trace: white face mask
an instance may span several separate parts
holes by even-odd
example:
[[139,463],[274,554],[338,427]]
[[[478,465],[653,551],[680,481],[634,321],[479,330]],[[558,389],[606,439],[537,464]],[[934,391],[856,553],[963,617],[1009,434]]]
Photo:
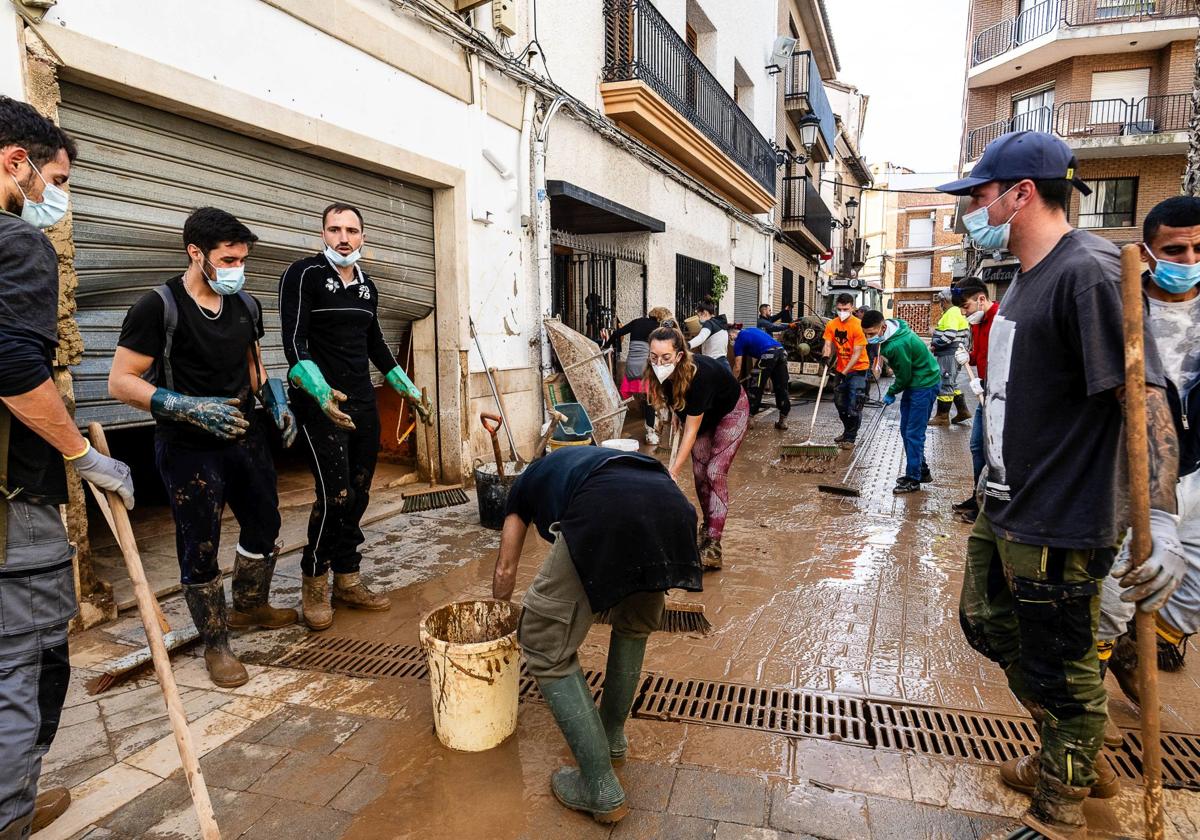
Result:
[[669,363],[671,364],[659,365],[652,365],[652,370],[660,383],[665,382],[673,373],[676,367],[676,363]]
[[848,320],[852,313],[848,311],[837,310],[837,316],[840,321],[844,321]]
[[344,255],[334,249],[332,246],[326,245],[324,253],[328,260],[334,265],[338,267],[348,267],[353,265],[360,259],[361,255],[360,249],[356,249],[348,254]]
[[966,317],[967,322],[972,325],[977,325],[981,323],[985,315],[985,311],[981,309],[972,313]]

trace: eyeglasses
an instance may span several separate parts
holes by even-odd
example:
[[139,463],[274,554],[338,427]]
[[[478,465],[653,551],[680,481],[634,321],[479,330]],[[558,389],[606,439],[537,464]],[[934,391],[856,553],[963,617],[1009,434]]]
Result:
[[676,363],[678,360],[676,353],[673,353],[661,356],[649,355],[649,361],[651,365],[668,365]]

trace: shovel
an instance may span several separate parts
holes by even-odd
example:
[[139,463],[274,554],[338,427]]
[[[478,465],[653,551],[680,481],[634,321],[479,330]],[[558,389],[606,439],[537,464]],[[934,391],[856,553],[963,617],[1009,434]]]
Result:
[[499,416],[481,411],[480,418],[481,423],[490,436],[498,475],[502,480],[505,476],[504,464],[498,437],[498,432],[504,421]]

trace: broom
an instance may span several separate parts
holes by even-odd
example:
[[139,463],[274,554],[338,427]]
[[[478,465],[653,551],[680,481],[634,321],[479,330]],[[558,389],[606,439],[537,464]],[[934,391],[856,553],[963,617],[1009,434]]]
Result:
[[[704,604],[668,601],[660,630],[671,633],[698,633],[703,636],[709,636],[713,630],[711,622],[707,620],[704,614]],[[611,625],[611,608],[595,615],[594,623]]]
[[843,476],[840,484],[818,484],[818,490],[826,493],[851,497],[860,497],[860,490],[847,484],[849,477],[856,467],[861,457],[869,448],[880,425],[887,406],[885,405],[879,410],[865,439],[857,446],[855,455]]
[[426,394],[422,393],[421,404],[414,404],[425,426],[426,449],[430,460],[430,486],[426,489],[403,494],[402,513],[420,512],[465,504],[469,501],[461,485],[439,486],[436,473],[432,435],[432,407]]
[[815,429],[815,424],[823,392],[828,376],[828,364],[826,364],[819,388],[811,419],[809,436],[804,442],[797,444],[783,444],[780,448],[781,457],[796,458],[801,461],[795,468],[802,472],[822,472],[837,457],[839,450],[836,445],[815,444],[812,439]]

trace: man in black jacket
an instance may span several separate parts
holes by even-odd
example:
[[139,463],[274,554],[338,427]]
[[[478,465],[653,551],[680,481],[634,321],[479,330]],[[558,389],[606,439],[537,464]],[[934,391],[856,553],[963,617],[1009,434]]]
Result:
[[[510,490],[493,583],[494,598],[511,599],[522,548],[531,523],[553,547],[525,594],[518,636],[527,662],[579,766],[559,768],[552,776],[552,791],[564,806],[589,813],[600,823],[615,823],[627,813],[625,794],[612,768],[624,761],[628,748],[624,730],[639,679],[648,635],[661,626],[667,588],[701,591],[701,568],[695,542],[696,513],[660,461],[648,456],[595,447],[562,448],[527,467]],[[602,700],[598,711],[576,654],[597,613],[611,609],[611,634]]]

